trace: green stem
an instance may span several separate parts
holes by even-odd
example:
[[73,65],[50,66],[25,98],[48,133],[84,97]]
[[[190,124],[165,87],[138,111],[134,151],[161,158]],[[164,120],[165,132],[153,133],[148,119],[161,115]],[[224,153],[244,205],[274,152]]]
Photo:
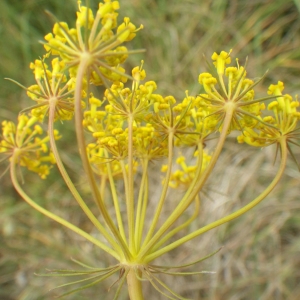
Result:
[[175,209],[169,217],[160,228],[157,232],[148,243],[144,245],[139,254],[139,259],[146,255],[149,250],[155,245],[160,238],[174,223],[182,214],[185,210],[195,198],[207,180],[213,169],[218,159],[226,139],[228,130],[230,127],[234,109],[233,107],[229,107],[224,120],[222,129],[218,143],[214,152],[211,159],[210,163],[203,173],[199,180],[185,201],[185,203],[180,203]]
[[[125,243],[126,241],[126,237],[124,228],[123,223],[121,212],[119,204],[119,200],[118,198],[116,189],[115,184],[112,173],[110,162],[107,162],[107,171],[110,184],[110,188],[112,195],[117,220],[119,231]],[[108,154],[106,150],[105,153],[105,155],[108,159]]]
[[[148,205],[149,195],[149,182],[148,177],[147,175],[145,182],[144,193],[143,198],[143,202],[142,207],[140,220],[139,227],[138,231],[139,231],[138,245],[140,246],[141,244],[143,232],[145,224],[146,214]],[[139,249],[140,251],[140,248]]]
[[78,144],[80,154],[82,162],[92,193],[93,197],[98,205],[104,219],[107,225],[112,232],[115,238],[122,249],[122,253],[123,252],[127,259],[131,258],[131,255],[127,246],[113,222],[106,208],[102,199],[91,168],[86,151],[86,147],[85,142],[84,133],[82,125],[82,119],[81,96],[84,76],[89,65],[88,59],[84,59],[80,62],[76,79],[76,85],[74,99],[75,97],[75,125]]
[[62,177],[67,185],[70,191],[74,197],[81,208],[89,219],[93,224],[99,231],[107,239],[114,249],[120,249],[119,245],[115,241],[113,238],[101,224],[91,211],[82,198],[78,192],[63,165],[57,148],[55,139],[54,134],[54,126],[55,106],[53,102],[50,106],[49,115],[48,129],[48,133],[50,141],[51,149],[55,157],[57,166],[60,172]]
[[244,214],[257,205],[268,196],[268,195],[275,187],[277,185],[283,174],[285,169],[287,158],[287,148],[286,137],[284,137],[280,140],[281,154],[281,162],[277,173],[270,185],[256,198],[251,202],[245,206],[235,212],[216,221],[201,228],[169,245],[151,254],[146,256],[143,260],[144,263],[148,263],[158,257],[164,254],[194,238],[212,229],[230,221]]
[[193,215],[185,222],[172,230],[161,239],[160,239],[158,243],[154,246],[152,251],[156,251],[158,249],[168,240],[178,232],[183,229],[187,227],[193,220],[195,220],[198,215],[200,206],[200,201],[199,196],[198,194],[195,200],[195,207]]
[[144,299],[142,291],[142,287],[141,280],[139,280],[137,275],[141,276],[141,272],[137,269],[133,268],[131,268],[127,275],[127,280],[129,296],[130,300],[144,300]]
[[32,200],[24,191],[21,187],[17,179],[15,166],[18,160],[17,155],[13,155],[11,159],[10,169],[11,179],[14,187],[21,197],[31,206],[35,209],[49,218],[57,222],[73,231],[79,235],[83,237],[114,257],[118,260],[120,260],[120,257],[118,253],[90,235],[76,226],[67,221],[42,207]]
[[[186,203],[186,199],[188,199],[191,193],[194,189],[196,184],[200,181],[201,175],[202,166],[203,162],[203,143],[201,140],[198,145],[198,149],[197,167],[195,176],[193,180],[188,189],[180,201],[175,209],[175,210],[179,210],[180,208],[184,207],[185,203]],[[197,198],[198,194],[196,194],[196,196]]]
[[219,82],[221,84],[221,88],[224,94],[227,98],[229,98],[227,94],[227,93],[224,82],[223,78],[223,74],[218,74]]
[[126,200],[128,221],[129,239],[129,248],[133,254],[134,253],[136,252],[136,248],[134,234],[135,230],[134,223],[134,213],[135,209],[134,196],[134,185],[133,154],[133,124],[134,120],[133,115],[134,114],[130,113],[128,115],[128,196]]
[[105,197],[106,186],[106,182],[108,179],[107,175],[100,175],[99,178],[100,176],[99,180],[100,178],[100,194],[102,199],[106,198]]
[[146,245],[152,237],[158,221],[160,215],[164,204],[169,186],[170,179],[172,170],[173,156],[173,146],[174,132],[170,132],[168,138],[168,167],[163,187],[160,199],[156,210],[149,230],[144,242],[142,248]]
[[141,239],[142,235],[144,221],[142,211],[143,213],[143,207],[145,195],[146,183],[148,174],[147,173],[149,160],[146,158],[142,160],[142,164],[143,172],[139,191],[137,208],[136,212],[135,233],[135,243],[137,250],[137,252],[140,248]]

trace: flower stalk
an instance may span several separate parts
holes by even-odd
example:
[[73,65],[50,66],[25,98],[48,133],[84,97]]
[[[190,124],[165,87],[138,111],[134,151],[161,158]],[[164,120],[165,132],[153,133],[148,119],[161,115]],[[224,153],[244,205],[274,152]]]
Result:
[[130,300],[142,300],[144,299],[142,290],[142,286],[141,281],[139,278],[141,276],[141,272],[138,269],[132,268],[131,267],[127,275],[127,279],[128,289]]

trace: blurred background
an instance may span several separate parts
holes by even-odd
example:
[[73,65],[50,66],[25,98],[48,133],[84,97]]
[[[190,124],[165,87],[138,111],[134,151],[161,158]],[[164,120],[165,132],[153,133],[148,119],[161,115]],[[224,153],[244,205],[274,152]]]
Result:
[[[120,0],[120,17],[129,16],[135,25],[143,24],[144,28],[129,46],[135,49],[147,49],[146,53],[131,56],[126,63],[127,71],[144,59],[148,80],[155,80],[158,84],[158,92],[166,96],[172,94],[178,99],[184,98],[186,89],[192,96],[199,92],[198,76],[206,67],[203,54],[209,58],[213,52],[233,50],[232,57],[239,57],[242,65],[248,56],[248,77],[256,79],[269,70],[265,79],[256,89],[258,96],[265,96],[268,85],[282,79],[285,84],[285,92],[294,96],[299,93],[300,57],[300,0],[255,0],[251,1],[235,0],[125,0]],[[165,256],[160,260],[165,265],[180,265],[200,258],[223,246],[222,250],[213,257],[188,269],[192,271],[213,271],[217,273],[180,277],[160,276],[164,281],[183,297],[194,299],[223,300],[250,300],[254,299],[297,300],[300,295],[300,174],[294,162],[290,160],[285,175],[277,189],[262,203],[245,216],[211,231]],[[8,173],[1,178],[0,189],[0,300],[35,300],[52,299],[68,288],[49,292],[54,287],[67,282],[65,278],[41,277],[34,274],[46,273],[46,269],[73,269],[79,267],[71,261],[71,257],[97,267],[107,266],[114,263],[112,259],[69,231],[42,216],[27,205],[12,189]],[[9,77],[27,86],[35,82],[28,64],[43,53],[43,47],[39,42],[52,28],[52,22],[44,10],[50,10],[58,19],[74,24],[77,0],[1,0],[0,8],[0,119],[16,120],[18,112],[23,108],[32,105],[21,88],[3,78]],[[274,149],[252,149],[244,145],[237,145],[234,134],[229,141],[202,198],[202,209],[198,220],[191,225],[190,230],[217,219],[249,202],[269,183],[276,172],[276,164],[273,165]],[[34,174],[26,174],[24,188],[38,203],[59,214],[87,231],[94,231],[66,189],[57,172],[54,170],[47,181],[42,181]],[[65,124],[64,143],[59,140],[59,147],[65,151],[64,162],[84,195],[89,198],[89,191],[84,188],[85,179],[81,177],[71,121]],[[117,277],[77,294],[71,295],[65,299],[113,299],[114,288],[107,292]],[[145,283],[145,299],[165,299],[149,285]],[[90,0],[92,7],[97,8],[98,1]],[[295,147],[295,156],[300,160],[300,151]],[[127,299],[126,288],[119,299]],[[6,166],[4,162],[0,166],[1,174]]]

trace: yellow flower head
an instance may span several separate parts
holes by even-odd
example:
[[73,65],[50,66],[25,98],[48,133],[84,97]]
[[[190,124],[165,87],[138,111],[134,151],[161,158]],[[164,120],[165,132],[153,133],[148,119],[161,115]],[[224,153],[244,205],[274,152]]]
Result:
[[74,105],[74,100],[73,89],[74,79],[68,79],[64,72],[65,65],[63,61],[59,60],[59,58],[55,58],[51,60],[52,70],[50,70],[47,64],[42,60],[35,60],[35,62],[30,64],[30,67],[33,71],[37,84],[33,85],[26,89],[29,97],[37,103],[35,106],[30,107],[32,114],[41,120],[48,114],[51,107],[55,112],[54,119],[69,120],[73,117]]
[[260,99],[255,99],[255,94],[253,88],[258,82],[254,82],[246,77],[246,72],[245,68],[239,65],[238,60],[236,60],[237,66],[225,66],[231,63],[230,52],[221,51],[221,54],[214,53],[212,56],[213,63],[216,69],[215,77],[209,73],[203,73],[199,75],[199,82],[203,87],[205,94],[200,94],[199,97],[206,101],[206,106],[205,111],[209,111],[209,116],[207,116],[205,121],[210,123],[211,129],[220,130],[222,129],[222,123],[227,113],[233,114],[228,132],[228,133],[233,130],[243,130],[244,127],[253,127],[259,122],[259,118],[261,111]]
[[274,95],[276,99],[268,104],[268,110],[274,113],[265,117],[261,120],[265,123],[260,123],[252,129],[248,128],[245,128],[243,135],[238,137],[238,142],[245,142],[253,146],[262,147],[278,142],[282,136],[286,136],[288,141],[292,139],[298,139],[298,135],[296,131],[297,125],[300,118],[300,112],[298,111],[299,101],[295,100],[288,94],[283,95],[282,93],[284,86],[283,82],[280,81],[276,84],[270,84],[268,91],[268,95]]
[[[195,165],[188,165],[186,162],[186,157],[182,155],[181,155],[176,159],[176,163],[178,167],[174,172],[172,172],[169,183],[169,186],[175,189],[178,188],[188,189],[192,182],[195,177],[197,169],[200,166],[196,163]],[[201,166],[201,173],[205,170],[209,163],[211,159],[211,156],[207,154],[204,150],[203,154]],[[168,167],[165,164],[161,169],[162,172],[167,172]],[[198,151],[196,151],[194,155],[194,156],[198,156]]]
[[[43,135],[43,130],[37,123],[38,119],[35,117],[29,117],[25,115],[20,115],[18,119],[18,123],[16,126],[13,122],[7,121],[2,121],[2,137],[0,141],[0,154],[11,160],[12,156],[17,157],[18,165],[25,167],[29,170],[38,174],[41,178],[45,179],[50,172],[51,164],[55,164],[55,160],[53,154],[50,152],[47,144],[49,139],[48,136]],[[55,135],[58,139],[58,132],[55,132]]]
[[70,69],[71,77],[74,73],[74,69],[83,61],[92,69],[92,80],[94,84],[104,84],[104,78],[114,81],[119,80],[122,75],[123,71],[119,65],[125,61],[128,55],[127,47],[119,46],[124,42],[133,39],[137,30],[135,25],[130,22],[129,18],[125,18],[123,23],[114,31],[117,26],[117,19],[118,13],[116,12],[119,8],[119,2],[107,0],[100,4],[95,16],[90,8],[79,5],[79,10],[77,14],[76,28],[69,28],[69,25],[63,22],[56,23],[53,28],[53,33],[46,34],[45,39],[47,42],[43,47],[53,55],[59,55],[61,59]]

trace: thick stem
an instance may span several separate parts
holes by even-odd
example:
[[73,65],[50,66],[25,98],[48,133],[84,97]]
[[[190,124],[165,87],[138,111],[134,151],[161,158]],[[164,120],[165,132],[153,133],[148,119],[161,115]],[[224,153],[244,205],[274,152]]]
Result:
[[82,90],[84,77],[89,65],[88,59],[81,61],[81,62],[78,68],[77,79],[76,77],[75,100],[75,122],[76,132],[79,150],[82,162],[87,178],[90,187],[94,198],[98,206],[107,225],[113,234],[118,243],[127,259],[130,259],[132,256],[129,250],[120,233],[113,222],[102,199],[90,165],[86,151],[85,139],[82,124],[82,119],[81,96]]
[[127,280],[129,296],[130,300],[144,300],[143,294],[142,291],[142,285],[141,281],[138,277],[142,276],[141,275],[141,272],[136,268],[131,268],[129,272],[128,271]]

